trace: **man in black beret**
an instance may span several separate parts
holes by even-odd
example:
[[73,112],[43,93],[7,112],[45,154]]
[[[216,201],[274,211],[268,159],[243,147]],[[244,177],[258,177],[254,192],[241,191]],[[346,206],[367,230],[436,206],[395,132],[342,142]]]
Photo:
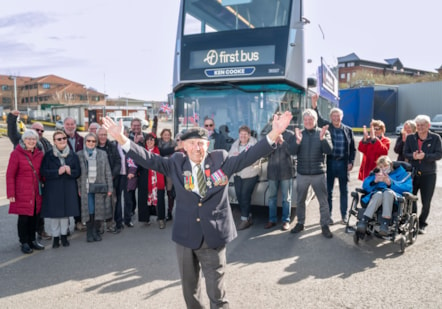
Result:
[[122,123],[116,124],[108,117],[104,118],[103,125],[134,161],[145,168],[155,170],[171,178],[176,191],[176,207],[173,225],[172,238],[176,245],[177,255],[182,284],[183,295],[188,308],[204,308],[200,296],[200,270],[203,270],[206,281],[206,288],[211,308],[229,308],[224,282],[224,277],[226,265],[226,244],[234,239],[237,235],[236,229],[228,199],[228,178],[235,173],[252,164],[262,157],[268,155],[275,147],[274,143],[289,124],[292,117],[291,113],[287,112],[279,116],[275,116],[271,132],[264,138],[246,151],[236,156],[229,157],[227,151],[223,150],[208,151],[209,143],[207,130],[203,128],[191,128],[182,135],[181,140],[186,153],[176,152],[170,157],[162,157],[149,153],[143,148],[128,140],[122,133]]

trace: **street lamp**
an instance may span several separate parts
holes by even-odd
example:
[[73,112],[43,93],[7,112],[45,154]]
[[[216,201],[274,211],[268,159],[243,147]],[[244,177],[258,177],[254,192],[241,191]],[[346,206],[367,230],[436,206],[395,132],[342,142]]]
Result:
[[17,85],[16,80],[17,76],[9,76],[9,79],[14,81],[14,96],[15,106],[15,110],[18,110],[17,101]]

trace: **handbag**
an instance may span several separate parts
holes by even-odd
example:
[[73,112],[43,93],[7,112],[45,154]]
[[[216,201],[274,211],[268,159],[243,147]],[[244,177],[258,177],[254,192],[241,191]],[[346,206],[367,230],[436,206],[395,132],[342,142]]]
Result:
[[108,188],[107,184],[103,183],[89,183],[89,193],[106,193],[108,192]]

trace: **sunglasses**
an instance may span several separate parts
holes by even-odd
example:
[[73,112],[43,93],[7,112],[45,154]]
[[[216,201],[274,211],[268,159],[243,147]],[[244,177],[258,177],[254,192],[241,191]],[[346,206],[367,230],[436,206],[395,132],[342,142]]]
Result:
[[35,129],[35,131],[42,133],[45,131],[41,129]]
[[382,129],[378,127],[375,127],[374,130],[376,131],[380,131]]
[[60,141],[64,141],[67,140],[67,137],[63,137],[59,138],[55,138],[54,140],[60,142]]
[[206,124],[203,126],[208,127],[213,127],[213,124]]
[[96,141],[94,140],[86,140],[86,142],[91,143],[96,143]]

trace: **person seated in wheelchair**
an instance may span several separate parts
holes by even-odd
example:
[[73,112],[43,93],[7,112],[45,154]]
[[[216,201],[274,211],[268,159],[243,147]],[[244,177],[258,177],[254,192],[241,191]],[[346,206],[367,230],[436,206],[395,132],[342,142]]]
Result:
[[372,219],[378,209],[382,204],[382,215],[379,223],[380,225],[379,234],[383,236],[387,236],[389,232],[389,226],[392,215],[393,207],[394,203],[397,202],[397,198],[405,192],[411,192],[412,188],[412,176],[400,165],[393,169],[393,161],[387,156],[380,156],[376,162],[376,168],[363,180],[363,188],[368,194],[362,197],[361,201],[363,205],[367,205],[362,219],[357,224],[357,232],[362,233],[366,232],[368,222]]

